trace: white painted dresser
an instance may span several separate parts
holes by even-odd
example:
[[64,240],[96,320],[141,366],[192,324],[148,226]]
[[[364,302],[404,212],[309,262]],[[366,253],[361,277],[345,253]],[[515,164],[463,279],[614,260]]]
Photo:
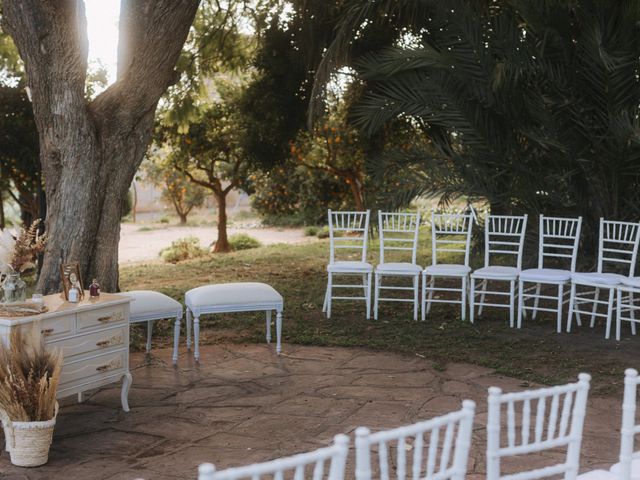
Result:
[[78,393],[78,400],[82,401],[82,392],[122,380],[121,402],[124,411],[129,411],[128,400],[128,393],[132,380],[129,370],[129,308],[130,298],[122,295],[102,293],[98,299],[89,300],[89,292],[85,292],[85,300],[75,304],[66,302],[60,294],[45,296],[43,301],[49,310],[44,314],[15,318],[0,318],[0,339],[7,345],[11,329],[22,325],[27,326],[37,322],[48,346],[63,350],[64,362],[58,389],[58,399]]

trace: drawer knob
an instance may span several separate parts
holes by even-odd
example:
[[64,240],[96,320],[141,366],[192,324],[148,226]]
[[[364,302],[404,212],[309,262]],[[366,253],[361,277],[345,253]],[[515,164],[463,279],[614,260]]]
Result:
[[104,347],[109,345],[110,343],[110,341],[108,340],[103,340],[105,341],[100,341],[96,343],[96,346],[100,347]]
[[48,329],[45,329],[41,330],[41,334],[44,336],[48,336],[52,334],[54,331],[53,327]]
[[104,317],[99,317],[97,320],[102,323],[108,323],[112,318],[112,316],[102,316]]
[[97,371],[102,372],[107,371],[110,367],[110,365],[108,364],[106,365],[98,366],[96,369]]

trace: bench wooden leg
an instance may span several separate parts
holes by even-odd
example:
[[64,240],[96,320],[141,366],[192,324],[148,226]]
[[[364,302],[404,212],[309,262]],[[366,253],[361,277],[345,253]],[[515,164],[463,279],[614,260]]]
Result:
[[199,347],[199,343],[200,323],[199,316],[194,316],[194,357],[195,361],[199,361],[200,356]]
[[173,364],[176,365],[178,358],[178,352],[180,333],[181,320],[181,316],[177,316],[175,320],[174,325],[174,334],[173,357]]
[[277,311],[276,320],[276,331],[277,341],[276,350],[277,354],[281,354],[281,343],[282,321],[282,311]]
[[272,313],[271,310],[267,310],[266,313],[266,339],[267,343],[271,343],[271,317]]

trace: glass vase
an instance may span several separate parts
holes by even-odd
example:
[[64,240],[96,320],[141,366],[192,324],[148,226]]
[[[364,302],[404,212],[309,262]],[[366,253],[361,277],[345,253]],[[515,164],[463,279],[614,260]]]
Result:
[[2,301],[5,303],[9,303],[24,302],[26,299],[27,285],[21,278],[19,273],[9,273],[2,286],[2,290],[3,296]]

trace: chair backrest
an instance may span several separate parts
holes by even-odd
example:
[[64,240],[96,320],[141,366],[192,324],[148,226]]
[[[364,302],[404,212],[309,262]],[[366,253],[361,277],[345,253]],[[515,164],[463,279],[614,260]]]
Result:
[[330,244],[330,264],[336,260],[336,250],[344,249],[359,252],[363,263],[367,261],[368,236],[370,211],[333,211],[329,208],[328,213]]
[[378,211],[379,221],[380,253],[380,264],[385,263],[385,253],[391,251],[407,251],[411,252],[411,263],[416,264],[417,251],[420,222],[420,213],[390,213]]
[[539,260],[538,267],[543,268],[548,260],[557,258],[569,260],[571,273],[575,271],[579,243],[582,223],[582,217],[573,218],[555,217],[546,217],[540,214],[539,239]]
[[432,265],[438,264],[438,253],[445,252],[462,253],[464,256],[464,265],[468,266],[469,262],[473,216],[471,213],[464,214],[460,213],[436,213],[432,210],[431,219],[432,241]]
[[[198,480],[235,480],[246,479],[257,480],[266,479],[281,480],[285,479],[302,480],[309,478],[316,480],[343,480],[345,475],[345,466],[348,453],[349,438],[345,435],[341,434],[335,436],[333,445],[310,452],[282,458],[262,463],[258,463],[242,467],[216,471],[215,466],[209,463],[201,464],[198,469]],[[328,473],[326,466],[329,462]]]
[[507,255],[511,257],[515,257],[515,264],[516,268],[521,269],[522,263],[522,256],[528,215],[514,216],[490,215],[485,218],[485,267],[490,266],[492,255]]
[[[371,433],[364,426],[356,429],[356,480],[372,480],[372,447],[377,447],[379,475],[374,476],[382,480],[389,480],[392,473],[389,467],[389,443],[395,443],[396,459],[396,479],[410,478],[414,480],[463,480],[466,473],[475,407],[475,402],[466,399],[461,410],[423,422],[386,431]],[[413,452],[408,466],[407,457],[409,451]]]
[[640,424],[636,424],[637,387],[640,382],[640,378],[636,369],[627,369],[625,372],[625,383],[623,405],[620,454],[620,473],[619,478],[622,480],[631,480],[631,466],[634,458],[640,458],[640,452],[635,452],[634,443],[635,437],[640,431]]
[[632,277],[634,274],[639,242],[640,242],[640,223],[636,223],[605,220],[601,217],[600,223],[598,266],[598,272],[603,272],[607,266],[611,266],[615,269],[621,265],[626,269],[625,274]]
[[[492,480],[516,478],[526,480],[563,475],[565,480],[575,480],[579,467],[579,459],[586,404],[590,382],[590,375],[582,373],[578,377],[578,382],[565,385],[513,393],[503,394],[500,388],[494,387],[489,388],[487,432],[487,480]],[[566,448],[566,461],[554,465],[523,471],[509,475],[501,475],[501,461],[503,457],[511,457],[561,448]],[[501,428],[504,422],[505,428]]]

